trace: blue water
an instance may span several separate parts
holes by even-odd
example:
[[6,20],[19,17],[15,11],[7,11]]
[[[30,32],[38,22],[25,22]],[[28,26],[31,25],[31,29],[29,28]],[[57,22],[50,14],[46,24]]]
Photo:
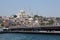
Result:
[[49,35],[45,34],[26,34],[14,33],[7,33],[5,34],[0,34],[0,40],[60,40],[60,35],[53,35],[47,34]]

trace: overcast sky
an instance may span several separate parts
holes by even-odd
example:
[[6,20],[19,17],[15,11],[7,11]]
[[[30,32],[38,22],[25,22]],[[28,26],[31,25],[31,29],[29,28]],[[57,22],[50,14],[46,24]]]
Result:
[[[43,16],[49,16],[60,17],[60,0],[0,0],[0,16],[7,16],[16,14],[20,9],[22,9],[28,12],[32,12],[34,13],[32,14],[37,14]],[[31,14],[33,13],[29,13]]]

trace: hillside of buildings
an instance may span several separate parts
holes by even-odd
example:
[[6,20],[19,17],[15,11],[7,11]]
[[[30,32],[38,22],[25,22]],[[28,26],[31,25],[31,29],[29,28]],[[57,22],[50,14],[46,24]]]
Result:
[[0,16],[0,27],[12,28],[12,27],[16,28],[14,27],[35,27],[48,26],[48,27],[51,26],[60,26],[60,17],[47,17],[36,15],[31,16],[26,12],[24,10],[20,10],[16,15],[10,16]]

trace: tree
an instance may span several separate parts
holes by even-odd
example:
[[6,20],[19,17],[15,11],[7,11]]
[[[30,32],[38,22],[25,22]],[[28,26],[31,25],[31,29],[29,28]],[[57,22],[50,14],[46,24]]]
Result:
[[33,20],[36,20],[39,16],[38,15],[34,15]]
[[15,19],[17,16],[17,15],[13,15]]
[[46,24],[42,22],[38,24],[42,25],[40,26],[44,26]]
[[60,21],[60,18],[58,17],[57,16],[56,20]]
[[52,20],[47,21],[50,23],[47,24],[53,24],[55,22]]
[[2,22],[1,26],[3,27],[4,25]]
[[3,19],[0,19],[0,25],[3,21]]
[[34,15],[34,19],[36,16],[38,19],[39,16],[38,15]]
[[16,24],[14,23],[12,23],[12,26],[16,26]]

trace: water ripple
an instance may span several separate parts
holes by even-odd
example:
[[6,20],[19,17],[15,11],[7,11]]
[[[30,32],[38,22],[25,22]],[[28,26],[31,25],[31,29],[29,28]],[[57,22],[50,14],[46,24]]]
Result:
[[6,34],[0,34],[0,40],[60,40],[60,35],[52,35],[40,34],[21,34],[17,33],[17,34],[8,33]]

